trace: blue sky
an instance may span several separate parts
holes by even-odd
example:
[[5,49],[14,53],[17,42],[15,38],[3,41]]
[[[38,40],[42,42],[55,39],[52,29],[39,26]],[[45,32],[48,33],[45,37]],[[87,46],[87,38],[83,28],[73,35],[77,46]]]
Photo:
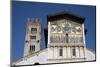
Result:
[[[95,28],[96,24],[96,7],[94,6],[84,6],[80,5],[64,4],[56,4],[44,3],[28,2],[12,1],[12,17],[11,15],[12,19],[12,54],[11,56],[13,61],[15,61],[22,57],[23,57],[24,47],[25,36],[26,28],[27,18],[40,18],[42,21],[42,28],[47,28],[47,15],[53,13],[64,11],[70,12],[77,15],[82,16],[84,16],[86,18],[84,23],[85,25],[86,30],[87,28],[86,43],[86,47],[91,49],[95,51],[96,41],[96,26]],[[46,48],[45,47],[44,33],[43,35],[44,31],[43,30],[42,37],[42,48]]]

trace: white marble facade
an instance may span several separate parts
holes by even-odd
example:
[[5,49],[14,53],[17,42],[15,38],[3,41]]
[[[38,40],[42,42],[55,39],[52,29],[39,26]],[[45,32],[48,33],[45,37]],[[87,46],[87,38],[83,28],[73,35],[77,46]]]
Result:
[[[49,21],[48,24],[48,48],[49,46],[48,51],[48,60],[51,61],[52,64],[52,61],[56,60],[60,61],[58,60],[74,60],[72,59],[77,60],[81,59],[79,60],[85,60],[86,58],[85,53],[85,49],[86,47],[84,41],[84,33],[83,35],[84,31],[83,33],[84,28],[81,26],[84,24],[79,24],[79,23],[64,19],[60,19],[62,20],[53,21]],[[60,57],[60,49],[62,49],[62,54]],[[74,56],[73,54],[74,51]],[[66,35],[67,33],[67,37]],[[81,31],[78,31],[79,30]]]

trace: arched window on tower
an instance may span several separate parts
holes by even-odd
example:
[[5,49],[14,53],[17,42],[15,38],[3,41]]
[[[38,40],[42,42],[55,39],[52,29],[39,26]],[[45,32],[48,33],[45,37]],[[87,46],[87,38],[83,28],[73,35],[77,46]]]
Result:
[[33,45],[31,47],[33,52]]
[[35,50],[35,45],[30,45],[29,53],[30,52],[36,51]]
[[37,31],[37,28],[31,28],[31,32],[32,34],[35,33],[36,35]]
[[35,51],[35,44],[33,47],[33,51]]

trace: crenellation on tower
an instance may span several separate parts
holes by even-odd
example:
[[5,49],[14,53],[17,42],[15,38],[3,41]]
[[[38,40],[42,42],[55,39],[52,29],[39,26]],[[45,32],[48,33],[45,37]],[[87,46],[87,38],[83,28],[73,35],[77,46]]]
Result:
[[41,47],[41,25],[39,20],[32,18],[28,18],[27,24],[26,35],[25,42],[24,53],[24,57],[28,55],[32,54],[38,51],[40,51]]

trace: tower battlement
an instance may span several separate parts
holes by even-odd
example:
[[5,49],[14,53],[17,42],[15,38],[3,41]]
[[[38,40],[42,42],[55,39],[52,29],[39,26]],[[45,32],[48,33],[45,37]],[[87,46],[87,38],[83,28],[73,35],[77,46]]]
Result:
[[28,18],[27,21],[26,33],[25,40],[24,53],[24,57],[31,54],[36,52],[40,50],[41,48],[41,26],[40,19],[36,18],[37,19],[32,18]]

